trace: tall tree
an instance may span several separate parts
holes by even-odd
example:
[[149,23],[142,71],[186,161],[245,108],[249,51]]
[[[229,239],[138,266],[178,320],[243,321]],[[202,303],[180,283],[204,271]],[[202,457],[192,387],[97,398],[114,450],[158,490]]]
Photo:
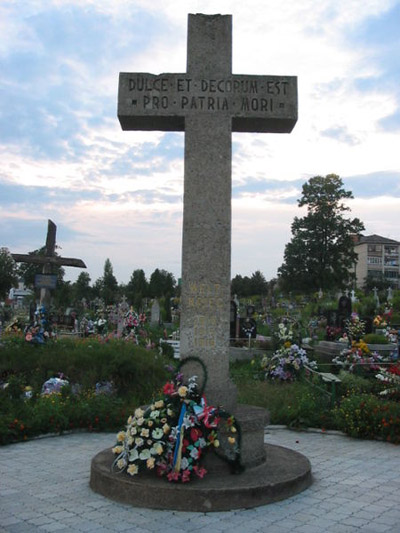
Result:
[[73,290],[74,300],[77,302],[81,302],[84,297],[88,303],[91,298],[92,294],[92,289],[90,286],[91,279],[88,272],[81,272],[73,285]]
[[111,262],[109,258],[107,258],[104,265],[104,271],[103,276],[101,279],[101,295],[106,305],[112,304],[116,302],[118,297],[118,283],[116,277],[114,276],[113,269]]
[[298,201],[299,207],[307,206],[307,215],[301,218],[295,217],[291,227],[293,236],[291,241],[286,245],[284,255],[284,262],[278,270],[282,287],[288,290],[294,290],[315,291],[319,289],[332,289],[346,287],[354,278],[353,268],[357,257],[354,248],[352,235],[358,234],[365,229],[363,224],[358,218],[350,219],[343,216],[351,209],[345,205],[343,201],[353,197],[352,192],[344,190],[341,178],[334,174],[330,174],[325,177],[319,176],[314,177],[304,184],[302,190],[302,196]]
[[150,296],[158,298],[165,296],[171,297],[174,293],[175,286],[176,282],[173,274],[166,271],[162,269],[161,270],[157,268],[151,275],[149,284],[149,288]]
[[17,286],[18,282],[18,270],[17,265],[11,255],[7,248],[2,247],[0,250],[0,300],[6,298],[10,289]]
[[141,269],[134,270],[128,283],[126,289],[126,293],[129,303],[130,301],[136,310],[141,310],[142,302],[143,298],[147,296],[149,290],[148,283],[146,279],[144,271]]
[[266,295],[268,291],[268,284],[263,274],[258,270],[258,271],[254,272],[251,277],[250,280],[250,286],[251,294],[254,295]]

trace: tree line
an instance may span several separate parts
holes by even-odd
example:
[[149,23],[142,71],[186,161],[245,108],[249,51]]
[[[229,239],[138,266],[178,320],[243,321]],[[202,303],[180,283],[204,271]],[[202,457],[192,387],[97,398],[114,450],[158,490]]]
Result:
[[[320,290],[333,290],[351,288],[355,281],[354,265],[357,260],[357,255],[354,250],[353,238],[365,229],[364,225],[359,219],[346,216],[350,210],[345,201],[353,198],[352,192],[345,190],[342,179],[334,174],[310,178],[302,187],[302,193],[298,201],[298,208],[306,207],[308,213],[302,217],[295,216],[291,226],[292,238],[285,246],[283,262],[278,271],[277,279],[267,281],[259,269],[250,276],[236,275],[232,280],[232,295],[243,297],[271,294],[275,288],[283,292],[296,292],[311,293]],[[64,272],[61,266],[57,270],[59,281],[57,292],[60,303],[69,299],[78,300],[82,298],[91,299],[99,296],[107,303],[114,303],[124,295],[134,305],[138,307],[144,298],[179,296],[179,287],[172,273],[157,268],[147,281],[144,271],[140,269],[134,270],[127,285],[119,285],[114,275],[111,262],[108,258],[105,263],[103,275],[92,284],[88,273],[82,272],[75,283],[63,281]],[[41,272],[36,265],[21,264],[17,269],[12,266],[12,259],[3,247],[0,251],[0,297],[4,297],[6,291],[14,284],[20,275],[28,287],[33,285],[34,273]],[[31,253],[45,253],[44,248]],[[372,283],[376,286],[380,282],[375,278]],[[366,287],[372,282],[366,279]]]

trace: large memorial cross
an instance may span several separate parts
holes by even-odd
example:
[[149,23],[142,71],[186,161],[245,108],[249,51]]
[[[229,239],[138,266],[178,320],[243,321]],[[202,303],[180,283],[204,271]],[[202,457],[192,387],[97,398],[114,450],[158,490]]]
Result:
[[52,266],[69,266],[81,268],[86,268],[85,264],[81,259],[73,258],[68,258],[57,256],[55,252],[56,246],[56,233],[57,227],[52,220],[48,220],[48,227],[45,248],[45,255],[21,254],[11,254],[13,258],[16,262],[22,262],[30,264],[43,265],[41,278],[40,299],[40,304],[43,304],[47,308],[49,307],[51,300],[51,295],[50,288],[54,288],[54,283],[51,277],[52,270]]
[[233,409],[236,401],[235,390],[229,379],[230,283],[231,239],[231,132],[261,132],[290,133],[297,120],[297,77],[232,75],[232,17],[228,15],[209,15],[195,14],[188,17],[187,72],[182,74],[119,73],[118,117],[123,130],[185,131],[181,317],[181,357],[196,356],[202,359],[208,370],[206,394],[208,401]]

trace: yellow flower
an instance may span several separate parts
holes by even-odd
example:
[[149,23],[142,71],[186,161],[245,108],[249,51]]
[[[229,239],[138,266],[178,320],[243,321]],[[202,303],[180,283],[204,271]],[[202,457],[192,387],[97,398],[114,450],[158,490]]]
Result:
[[237,431],[236,427],[234,426],[231,427],[231,432],[234,433],[238,432]]
[[230,444],[234,444],[236,441],[235,437],[228,437],[228,441]]
[[134,413],[136,418],[140,418],[143,417],[144,413],[143,409],[137,408]]
[[162,447],[161,443],[156,443],[154,446],[154,450],[157,455],[161,455],[163,452],[163,445]]
[[170,430],[170,426],[168,424],[164,424],[162,428],[162,429],[164,433],[164,434],[168,434]]
[[220,445],[220,443],[218,439],[215,439],[213,443],[214,447],[218,448]]
[[126,463],[125,459],[121,459],[117,461],[117,467],[122,470],[126,465]]
[[127,423],[129,426],[132,422],[133,418],[132,416],[129,416]]
[[123,442],[125,438],[126,435],[124,431],[120,431],[117,435],[117,442]]
[[174,414],[173,410],[172,410],[168,408],[167,411],[167,415],[169,416],[173,416]]
[[155,460],[152,456],[151,458],[147,459],[146,464],[147,468],[149,469],[153,469],[155,464]]
[[291,347],[291,343],[290,341],[286,341],[284,344],[285,349],[286,348],[290,348]]
[[141,431],[140,435],[145,438],[149,437],[149,429],[145,428],[144,427]]
[[156,409],[159,409],[163,407],[164,405],[164,401],[162,400],[160,400],[156,402],[155,401],[154,405]]
[[186,386],[182,386],[178,388],[178,395],[183,398],[186,397],[188,389]]
[[112,448],[112,452],[115,454],[119,454],[122,453],[123,449],[123,446],[116,446]]
[[127,469],[128,474],[132,475],[133,476],[137,474],[138,473],[138,469],[137,465],[133,464],[131,464]]

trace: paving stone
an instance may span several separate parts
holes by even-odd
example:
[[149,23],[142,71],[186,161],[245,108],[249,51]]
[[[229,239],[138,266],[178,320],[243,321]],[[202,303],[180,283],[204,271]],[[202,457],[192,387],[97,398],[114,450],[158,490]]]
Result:
[[[90,461],[97,452],[113,445],[115,434],[74,434],[28,442],[0,448],[0,471],[3,496],[0,500],[0,532],[9,533],[59,531],[101,533],[124,530],[135,533],[148,533],[161,531],[169,533],[212,531],[218,532],[291,533],[399,533],[400,516],[399,499],[400,484],[395,478],[400,470],[399,449],[387,443],[354,440],[338,435],[325,435],[322,440],[318,434],[296,433],[285,429],[277,430],[271,427],[265,438],[268,443],[294,448],[311,460],[315,482],[309,489],[287,500],[252,509],[217,513],[195,513],[141,509],[113,502],[94,493],[88,488]],[[347,475],[358,476],[359,486],[344,483],[339,469],[345,470]],[[56,482],[61,456],[68,475],[63,476],[63,483]],[[24,464],[24,469],[3,468],[12,457],[13,464]],[[45,486],[46,490],[38,493],[36,488]],[[28,478],[31,482],[27,485],[21,480]],[[40,459],[43,469],[36,466]],[[364,457],[371,457],[367,463]]]

